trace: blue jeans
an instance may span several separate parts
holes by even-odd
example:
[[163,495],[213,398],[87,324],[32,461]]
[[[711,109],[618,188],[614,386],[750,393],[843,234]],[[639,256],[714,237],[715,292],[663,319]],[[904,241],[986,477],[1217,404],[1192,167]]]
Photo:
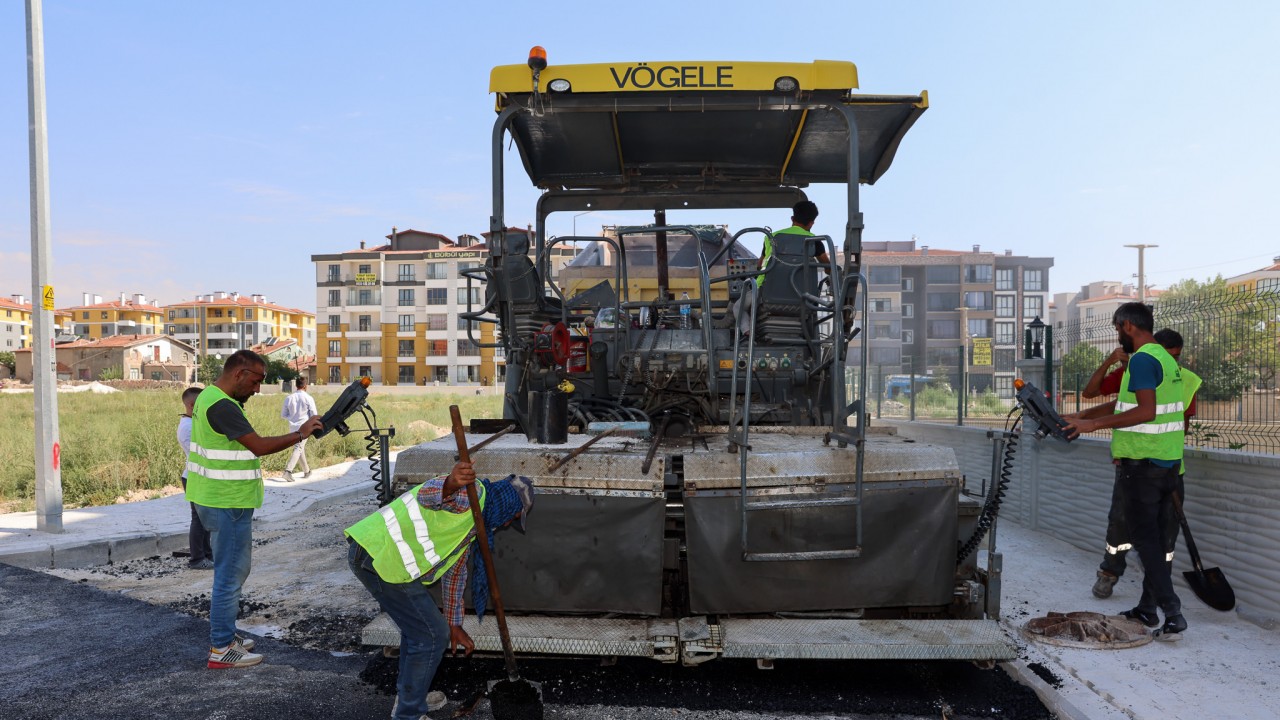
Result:
[[251,570],[252,530],[253,508],[235,509],[213,508],[196,504],[196,510],[201,522],[209,532],[214,559],[213,582],[210,607],[210,645],[215,648],[224,648],[234,640],[242,587]]
[[397,690],[398,704],[394,718],[404,720],[415,720],[428,712],[426,696],[448,643],[449,626],[423,583],[416,581],[400,584],[384,582],[374,569],[371,557],[359,544],[349,540],[348,564],[354,575],[370,592],[382,608],[400,628],[401,636]]

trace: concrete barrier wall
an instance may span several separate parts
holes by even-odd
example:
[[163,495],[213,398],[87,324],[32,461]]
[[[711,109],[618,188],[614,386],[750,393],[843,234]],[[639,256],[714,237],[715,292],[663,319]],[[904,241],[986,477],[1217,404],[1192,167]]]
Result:
[[[1270,628],[1280,627],[1280,457],[1237,451],[1190,449],[1186,450],[1185,511],[1205,567],[1221,567],[1237,595],[1237,612],[1251,621]],[[1022,435],[1000,516],[1087,550],[1102,553],[1114,473],[1108,442],[1084,437],[1069,444]],[[953,448],[969,488],[976,493],[984,481],[991,487],[993,445],[985,429],[882,419],[879,423],[896,427],[902,437]],[[1182,539],[1175,555],[1175,576],[1181,583],[1181,572],[1192,568]],[[1092,578],[1081,578],[1081,584],[1092,583]],[[1191,593],[1182,586],[1179,593]]]

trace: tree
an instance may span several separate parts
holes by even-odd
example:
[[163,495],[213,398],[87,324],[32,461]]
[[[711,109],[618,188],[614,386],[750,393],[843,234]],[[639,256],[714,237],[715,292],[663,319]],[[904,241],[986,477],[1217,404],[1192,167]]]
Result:
[[1082,342],[1075,345],[1062,359],[1061,386],[1063,390],[1082,390],[1093,373],[1107,356],[1101,350],[1087,343]]
[[293,380],[301,374],[286,361],[274,359],[267,362],[267,373],[264,382],[268,384],[273,384],[282,380]]
[[221,373],[224,363],[221,358],[211,355],[206,355],[200,362],[198,367],[197,376],[198,381],[207,386],[212,384]]
[[1231,400],[1239,398],[1248,387],[1270,387],[1274,385],[1276,372],[1276,329],[1277,311],[1275,298],[1228,288],[1221,275],[1202,283],[1192,279],[1180,281],[1160,295],[1155,308],[1156,328],[1171,327],[1183,334],[1184,344],[1181,362],[1202,377],[1204,381],[1199,396],[1206,400]]
[[0,352],[0,366],[8,368],[10,375],[14,375],[16,372],[16,361],[15,354],[10,351]]

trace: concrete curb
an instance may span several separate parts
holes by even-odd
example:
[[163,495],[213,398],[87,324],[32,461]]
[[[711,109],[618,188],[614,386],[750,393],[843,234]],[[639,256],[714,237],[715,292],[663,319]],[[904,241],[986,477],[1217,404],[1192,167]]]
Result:
[[1027,663],[1021,660],[1016,660],[999,663],[1001,667],[1013,679],[1021,684],[1030,688],[1058,720],[1091,720],[1090,716],[1081,710],[1068,700],[1055,688],[1030,669]]

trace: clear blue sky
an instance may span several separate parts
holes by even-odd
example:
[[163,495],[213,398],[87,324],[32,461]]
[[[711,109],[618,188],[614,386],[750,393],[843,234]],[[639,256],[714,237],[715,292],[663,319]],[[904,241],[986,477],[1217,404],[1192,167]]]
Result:
[[[168,303],[216,290],[266,294],[275,301],[314,311],[311,256],[380,241],[393,225],[455,235],[486,231],[489,213],[489,137],[494,115],[487,85],[491,66],[523,62],[530,45],[544,45],[553,64],[653,60],[853,60],[865,92],[907,94],[929,89],[932,107],[908,135],[889,174],[862,193],[868,240],[910,239],[939,248],[982,248],[1056,258],[1050,289],[1061,293],[1098,279],[1131,281],[1138,262],[1126,243],[1160,244],[1146,255],[1149,284],[1255,270],[1280,252],[1271,211],[1280,182],[1280,144],[1277,140],[1280,4],[1272,2],[939,2],[535,3],[154,1],[44,0],[55,272],[59,306],[78,303],[82,293],[142,292]],[[30,293],[26,76],[23,2],[0,3],[0,294]],[[509,162],[508,224],[530,224],[536,195],[515,162]],[[826,211],[817,230],[839,233],[839,192],[823,186],[810,193]],[[628,218],[578,217],[579,233]],[[743,223],[730,218],[691,217],[672,220]],[[778,227],[786,218],[751,218]],[[567,216],[552,232],[569,232]]]

